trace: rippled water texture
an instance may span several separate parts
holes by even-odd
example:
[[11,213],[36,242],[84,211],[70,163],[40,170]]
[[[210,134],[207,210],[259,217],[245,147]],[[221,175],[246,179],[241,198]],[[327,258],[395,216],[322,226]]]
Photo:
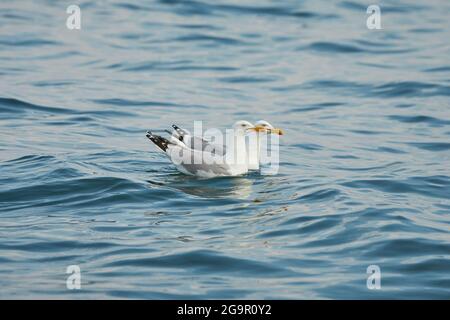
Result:
[[[70,31],[66,27],[68,1],[1,1],[0,11],[0,298],[327,298],[450,298],[450,105],[450,1],[381,1],[382,30],[368,30],[366,24],[368,1],[135,1],[80,1],[83,29]],[[144,136],[148,128],[164,128],[173,123],[192,129],[194,120],[203,120],[204,127],[227,128],[238,119],[266,119],[285,130],[281,147],[281,169],[278,175],[199,180],[180,174]],[[66,267],[79,264],[82,276],[82,290],[66,290]],[[381,267],[381,290],[369,290],[366,285],[368,265]]]

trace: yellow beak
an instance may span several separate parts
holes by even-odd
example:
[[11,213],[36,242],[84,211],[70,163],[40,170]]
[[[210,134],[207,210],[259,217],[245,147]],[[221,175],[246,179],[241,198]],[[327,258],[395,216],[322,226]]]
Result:
[[256,132],[266,132],[272,134],[274,134],[283,135],[284,133],[282,129],[275,128],[271,129],[264,126],[258,125],[251,128],[248,130],[252,130]]
[[273,128],[275,129],[268,129],[268,132],[272,134],[282,135],[284,134],[283,130],[278,128]]

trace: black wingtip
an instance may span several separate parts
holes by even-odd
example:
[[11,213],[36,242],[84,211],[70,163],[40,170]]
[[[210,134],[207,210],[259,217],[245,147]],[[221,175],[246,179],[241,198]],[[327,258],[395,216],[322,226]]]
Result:
[[168,140],[160,136],[154,135],[149,131],[147,131],[146,137],[150,140],[162,150],[165,152],[167,150],[168,146],[170,143]]
[[181,141],[183,141],[183,136],[189,133],[187,133],[187,132],[176,125],[174,124],[172,124],[172,128],[174,128],[178,135],[178,139]]

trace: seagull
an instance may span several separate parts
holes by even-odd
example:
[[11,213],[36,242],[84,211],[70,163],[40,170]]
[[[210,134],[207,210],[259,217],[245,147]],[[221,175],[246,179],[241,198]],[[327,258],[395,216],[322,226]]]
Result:
[[260,169],[261,159],[261,144],[262,134],[272,134],[283,135],[284,131],[278,128],[274,128],[270,123],[264,120],[260,120],[256,122],[255,127],[257,130],[249,134],[248,156],[249,158],[249,171],[257,170],[256,171]]
[[[148,131],[146,136],[168,156],[179,171],[185,174],[191,175],[203,178],[209,178],[223,176],[236,176],[248,173],[248,160],[245,136],[249,132],[261,130],[245,120],[240,120],[235,123],[233,127],[234,143],[232,151],[222,146],[221,152],[213,152],[211,148],[216,150],[217,145],[212,144],[203,138],[187,135],[185,130],[174,127],[179,137],[171,136],[169,140]],[[195,139],[201,139],[202,149],[195,149]]]
[[[283,135],[283,131],[281,129],[275,128],[268,122],[264,120],[259,120],[254,127],[255,131],[250,131],[246,134],[249,138],[247,147],[248,169],[257,171],[260,169],[261,157],[261,134],[274,134]],[[171,134],[171,139],[177,139],[185,144],[189,148],[203,151],[208,148],[212,152],[219,155],[225,155],[226,151],[226,145],[223,144],[213,143],[199,136],[193,136],[187,131],[173,124],[172,127],[175,131],[171,132],[167,130],[165,131]],[[247,122],[248,125],[254,126],[251,123]]]

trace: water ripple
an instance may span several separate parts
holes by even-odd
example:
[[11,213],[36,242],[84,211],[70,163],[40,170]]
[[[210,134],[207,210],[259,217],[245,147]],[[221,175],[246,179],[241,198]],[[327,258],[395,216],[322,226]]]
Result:
[[[1,85],[0,105],[0,298],[61,299],[139,298],[148,299],[300,299],[304,298],[347,299],[448,299],[450,293],[448,277],[450,250],[449,94],[450,90],[447,17],[450,1],[441,1],[438,6],[418,1],[382,3],[382,30],[368,30],[365,25],[367,4],[350,0],[332,2],[294,1],[153,0],[146,2],[115,0],[106,4],[94,1],[82,2],[82,30],[66,30],[61,12],[50,1],[0,2],[0,65]],[[271,177],[254,173],[240,177],[203,180],[181,174],[145,137],[146,129],[168,129],[172,123],[192,129],[194,121],[203,120],[203,128],[228,128],[238,119],[267,120],[287,133],[280,137],[280,171]],[[66,267],[78,264],[82,271],[82,290],[65,290]],[[377,264],[382,270],[382,290],[367,290],[367,266]]]

